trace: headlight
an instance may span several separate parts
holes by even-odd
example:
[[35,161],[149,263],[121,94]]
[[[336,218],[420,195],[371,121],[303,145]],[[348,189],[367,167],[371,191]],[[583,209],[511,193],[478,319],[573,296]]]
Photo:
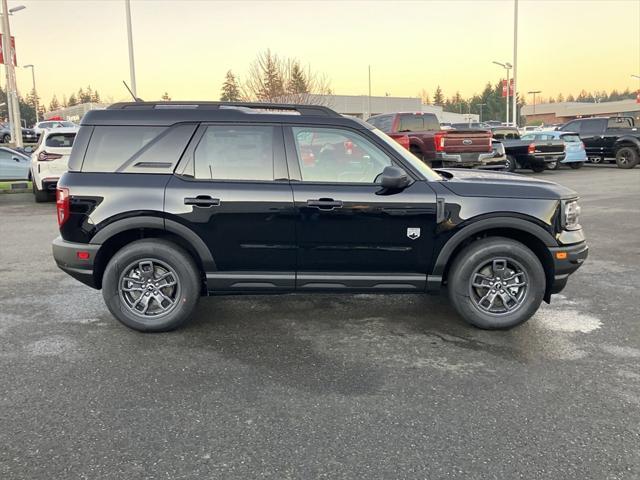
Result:
[[579,219],[581,208],[578,204],[578,200],[571,200],[563,202],[563,227],[568,230],[574,230],[580,228]]

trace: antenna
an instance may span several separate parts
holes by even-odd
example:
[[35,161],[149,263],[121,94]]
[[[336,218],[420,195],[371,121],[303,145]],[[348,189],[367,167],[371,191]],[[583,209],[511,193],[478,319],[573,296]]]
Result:
[[126,81],[123,80],[122,82],[133,98],[134,102],[142,102],[144,101],[140,98],[135,96],[130,88],[126,82]]

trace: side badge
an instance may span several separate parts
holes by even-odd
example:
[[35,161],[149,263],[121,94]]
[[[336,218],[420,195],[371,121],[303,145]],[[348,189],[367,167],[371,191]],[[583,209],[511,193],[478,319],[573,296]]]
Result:
[[421,233],[420,228],[408,228],[407,231],[407,237],[412,240],[419,238]]

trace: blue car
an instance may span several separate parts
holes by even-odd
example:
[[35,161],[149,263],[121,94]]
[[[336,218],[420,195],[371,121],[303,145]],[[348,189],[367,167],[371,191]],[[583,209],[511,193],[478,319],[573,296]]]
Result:
[[560,164],[567,164],[574,169],[579,169],[587,161],[587,157],[585,147],[578,134],[564,131],[540,131],[526,134],[521,137],[522,140],[541,140],[539,141],[563,139],[565,146],[565,158],[559,162],[552,162],[547,164],[547,168],[551,170],[559,169]]

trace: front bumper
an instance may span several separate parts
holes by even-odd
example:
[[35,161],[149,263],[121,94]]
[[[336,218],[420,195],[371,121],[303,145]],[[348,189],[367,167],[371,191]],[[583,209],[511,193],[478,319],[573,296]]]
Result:
[[566,285],[569,276],[577,270],[584,262],[588,256],[588,244],[584,241],[574,244],[549,248],[553,258],[554,264],[554,278],[550,293],[555,294],[563,290]]
[[497,155],[493,152],[464,154],[451,154],[444,152],[438,152],[436,155],[436,161],[442,163],[443,167],[482,168],[490,169],[493,168],[504,168],[506,161],[506,156],[502,155]]
[[[66,241],[59,236],[52,243],[53,257],[58,267],[79,281],[93,288],[98,288],[93,274],[94,262],[101,245],[92,244],[76,243]],[[77,252],[88,252],[88,259],[80,259]]]

